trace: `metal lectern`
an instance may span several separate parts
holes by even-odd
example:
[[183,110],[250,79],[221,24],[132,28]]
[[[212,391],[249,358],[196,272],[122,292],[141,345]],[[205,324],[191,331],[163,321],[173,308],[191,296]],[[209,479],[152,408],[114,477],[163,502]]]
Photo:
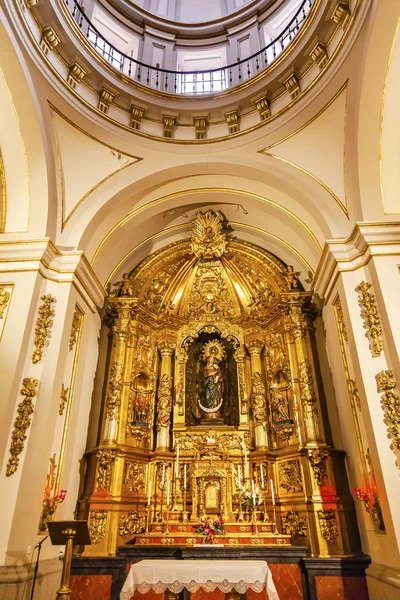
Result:
[[65,553],[62,572],[61,585],[56,596],[57,600],[69,600],[71,592],[69,585],[72,554],[72,549],[74,544],[81,545],[91,545],[87,521],[49,521],[47,524],[51,541],[53,545],[65,545]]

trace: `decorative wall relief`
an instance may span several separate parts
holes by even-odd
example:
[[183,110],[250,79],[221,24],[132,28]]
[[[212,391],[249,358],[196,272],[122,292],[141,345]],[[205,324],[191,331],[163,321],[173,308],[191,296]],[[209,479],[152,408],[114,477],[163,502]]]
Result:
[[274,372],[284,367],[286,363],[286,357],[284,341],[283,334],[278,332],[279,333],[271,333],[267,339],[265,353],[268,359],[270,369]]
[[192,227],[192,234],[190,246],[190,253],[201,259],[205,259],[220,258],[223,254],[227,252],[227,241],[226,236],[223,232],[223,227],[224,219],[223,214],[219,211],[208,210],[204,213],[198,211]]
[[123,385],[123,366],[115,361],[111,368],[108,385],[108,393],[106,399],[106,416],[111,420],[119,420],[119,411],[121,404],[121,400]]
[[306,408],[313,413],[317,413],[316,400],[314,389],[313,380],[310,362],[307,359],[299,363],[299,382],[302,405]]
[[34,348],[32,356],[32,362],[35,364],[41,360],[43,354],[43,350],[46,344],[53,323],[53,319],[55,312],[52,306],[56,301],[56,298],[49,294],[41,296],[42,304],[38,310],[39,315],[36,322],[34,342]]
[[339,534],[338,532],[337,523],[334,511],[331,508],[326,510],[319,510],[318,513],[319,522],[321,535],[326,541],[329,545],[334,544]]
[[312,470],[316,481],[318,486],[322,487],[325,483],[327,476],[327,467],[326,462],[329,455],[328,452],[320,448],[316,448],[309,451],[309,459]]
[[62,384],[62,386],[60,394],[59,413],[60,416],[62,416],[66,405],[68,400],[68,396],[69,388],[65,388],[64,384]]
[[15,473],[18,467],[19,461],[19,456],[22,452],[24,448],[24,442],[27,437],[27,432],[31,423],[31,416],[34,410],[33,398],[37,396],[39,381],[31,377],[29,378],[24,378],[20,394],[24,396],[24,400],[19,403],[17,410],[17,416],[14,425],[14,429],[12,433],[10,448],[9,450],[10,454],[6,469],[6,476],[8,477]]
[[83,319],[83,314],[80,309],[76,306],[73,317],[70,335],[69,342],[69,351],[72,351],[77,341],[82,319]]
[[146,473],[146,464],[134,462],[130,462],[126,461],[125,464],[124,477],[123,481],[126,491],[133,492],[137,492],[141,489],[145,489]]
[[11,293],[9,290],[7,285],[7,287],[2,285],[1,287],[0,285],[0,319],[3,319],[6,308],[11,298]]
[[302,476],[301,473],[300,464],[298,460],[289,460],[278,464],[278,477],[279,487],[283,489],[286,493],[293,492],[295,493],[303,490]]
[[358,390],[356,386],[356,384],[354,380],[349,378],[349,392],[351,395],[354,401],[355,405],[357,405],[358,409],[361,410],[361,401]]
[[143,428],[132,426],[130,422],[127,422],[126,433],[127,438],[132,438],[134,447],[140,447],[142,443],[145,448],[147,448],[149,444],[150,436],[150,430],[147,428]]
[[139,515],[137,511],[130,511],[126,516],[122,515],[120,519],[119,527],[119,531],[120,535],[124,536],[129,535],[134,535],[142,533],[145,531],[145,517]]
[[89,533],[92,544],[99,544],[104,538],[106,531],[106,529],[108,514],[106,510],[99,509],[95,509],[90,511],[89,520]]
[[362,281],[355,289],[359,296],[359,304],[361,308],[361,316],[364,322],[364,327],[367,331],[365,336],[369,339],[371,352],[373,357],[379,356],[383,348],[383,343],[381,337],[382,331],[380,319],[375,301],[375,296],[369,290],[372,284]]
[[293,536],[306,536],[307,534],[306,518],[303,516],[299,516],[297,512],[291,510],[282,516],[282,524],[286,534],[289,534]]
[[97,485],[97,490],[106,490],[110,489],[111,479],[113,467],[116,456],[116,450],[112,449],[101,449],[97,451],[97,477],[96,481]]
[[165,373],[160,377],[159,384],[158,395],[156,427],[157,431],[160,431],[162,427],[168,428],[170,424],[170,420],[172,405],[172,377]]
[[381,403],[388,426],[388,431],[389,435],[393,441],[394,446],[398,449],[400,449],[400,396],[393,391],[396,386],[396,382],[394,378],[391,370],[383,370],[376,375],[376,377],[378,392],[384,392],[381,398]]

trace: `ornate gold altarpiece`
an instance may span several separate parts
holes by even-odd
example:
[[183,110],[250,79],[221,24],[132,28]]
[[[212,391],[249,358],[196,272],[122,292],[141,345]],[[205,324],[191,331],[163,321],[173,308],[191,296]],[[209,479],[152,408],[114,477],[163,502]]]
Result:
[[[358,537],[353,502],[349,492],[343,454],[325,441],[330,431],[315,351],[313,323],[317,315],[310,292],[302,291],[297,272],[268,252],[227,234],[222,214],[210,211],[196,214],[191,239],[176,242],[148,257],[119,283],[117,296],[108,298],[107,324],[110,330],[110,345],[98,447],[89,454],[84,494],[78,514],[88,516],[92,542],[86,554],[109,555],[136,536],[140,543],[194,544],[193,524],[203,515],[221,514],[227,523],[227,543],[288,543],[308,545],[313,556],[345,556],[358,551]],[[250,491],[253,479],[262,501],[256,512],[249,515],[240,503]],[[266,533],[248,538],[246,519],[261,524],[257,531]],[[173,530],[180,539],[170,538]],[[151,538],[158,530],[160,538]]]

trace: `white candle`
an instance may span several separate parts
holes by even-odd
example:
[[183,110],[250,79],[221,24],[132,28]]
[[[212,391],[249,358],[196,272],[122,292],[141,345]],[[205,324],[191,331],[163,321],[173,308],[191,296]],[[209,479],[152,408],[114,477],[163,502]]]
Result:
[[242,466],[238,465],[238,485],[239,489],[241,486],[241,482],[242,478],[241,473],[241,467]]
[[147,502],[148,506],[150,506],[151,492],[151,481],[149,481],[148,484],[148,495]]
[[275,507],[275,503],[274,486],[273,481],[272,479],[270,480],[271,488],[272,503]]
[[253,505],[254,507],[256,503],[255,492],[255,488],[254,479],[252,479],[252,493],[253,501]]
[[186,490],[187,478],[187,466],[188,465],[184,464],[184,490]]
[[165,482],[165,463],[163,463],[162,470],[161,486],[163,487]]
[[244,457],[244,461],[245,473],[244,472],[245,478],[248,478],[248,469],[247,452],[247,448],[245,442],[243,442]]
[[263,466],[261,463],[260,468],[261,484],[262,489],[264,489],[264,479]]
[[170,483],[171,483],[169,479],[167,481],[167,499],[166,504],[168,508],[170,501]]

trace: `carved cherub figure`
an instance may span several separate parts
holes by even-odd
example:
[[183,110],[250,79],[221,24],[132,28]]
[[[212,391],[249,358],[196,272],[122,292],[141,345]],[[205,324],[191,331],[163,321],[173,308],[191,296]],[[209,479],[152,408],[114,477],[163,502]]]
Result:
[[120,295],[121,296],[126,296],[131,297],[132,295],[132,284],[129,275],[129,273],[125,273],[123,274],[123,278],[122,280],[115,283],[114,286],[121,286]]
[[299,277],[301,274],[301,272],[294,271],[294,267],[291,265],[287,265],[285,273],[284,271],[279,274],[283,275],[287,282],[290,290],[299,288]]

